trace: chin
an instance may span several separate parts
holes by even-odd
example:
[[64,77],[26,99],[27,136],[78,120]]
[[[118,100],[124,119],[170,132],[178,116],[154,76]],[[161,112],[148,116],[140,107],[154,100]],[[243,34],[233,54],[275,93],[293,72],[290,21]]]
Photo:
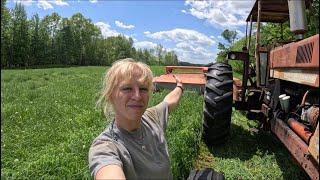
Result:
[[130,116],[133,117],[134,120],[137,121],[141,120],[143,114],[139,114],[141,113]]

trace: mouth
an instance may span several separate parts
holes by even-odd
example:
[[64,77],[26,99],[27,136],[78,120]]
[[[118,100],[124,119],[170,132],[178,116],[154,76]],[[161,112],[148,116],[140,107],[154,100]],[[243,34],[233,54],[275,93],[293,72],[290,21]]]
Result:
[[129,108],[138,109],[140,109],[144,107],[143,105],[128,105]]

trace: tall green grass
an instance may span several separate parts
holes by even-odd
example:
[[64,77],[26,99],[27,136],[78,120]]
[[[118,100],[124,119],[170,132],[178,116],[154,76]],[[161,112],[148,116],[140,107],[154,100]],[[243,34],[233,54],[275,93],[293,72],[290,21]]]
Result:
[[95,99],[104,69],[93,67],[83,67],[79,68],[22,70],[9,70],[1,71],[1,136],[1,177],[17,179],[22,178],[59,178],[63,177],[70,178],[89,178],[87,163],[87,152],[93,137],[96,136],[98,131],[102,131],[106,123],[100,112],[94,109]]
[[[102,83],[105,68],[99,67],[79,67],[75,68],[60,68],[25,70],[1,70],[1,156],[1,177],[5,179],[11,178],[15,179],[26,178],[30,179],[49,178],[55,179],[62,178],[83,179],[90,178],[87,158],[88,150],[93,139],[102,131],[112,118],[105,119],[101,112],[94,108]],[[182,99],[181,106],[170,115],[167,134],[174,177],[178,179],[185,177],[196,157],[200,136],[202,99],[198,94],[187,92]],[[149,105],[154,105],[160,102],[169,91],[164,91],[154,94]],[[164,67],[152,67],[154,74],[158,75],[164,73]],[[190,111],[195,115],[189,116]]]
[[[173,173],[174,179],[187,179],[189,172],[193,167],[193,162],[196,160],[201,140],[201,128],[202,126],[201,121],[202,119],[203,97],[198,94],[199,93],[185,91],[178,107],[178,108],[173,111],[169,117],[168,127],[167,130],[166,135],[168,143],[171,162],[171,168]],[[154,97],[153,102],[160,102],[165,96],[170,91],[164,90]]]
[[[105,67],[73,67],[71,68],[35,69],[25,70],[1,70],[1,177],[5,179],[62,179],[90,179],[87,156],[92,140],[102,131],[112,118],[105,119],[101,111],[94,108],[102,83]],[[183,96],[177,109],[170,114],[167,132],[166,134],[169,147],[172,171],[175,179],[186,179],[191,169],[198,168],[212,167],[216,170],[223,172],[228,179],[297,179],[306,177],[300,169],[292,162],[289,154],[273,136],[267,133],[258,135],[250,133],[249,128],[258,126],[254,121],[248,121],[241,113],[234,111],[232,121],[232,133],[231,140],[225,145],[220,147],[208,148],[201,142],[201,125],[203,102],[203,97],[197,93],[186,91]],[[164,90],[153,94],[149,106],[159,103],[169,91]],[[164,67],[151,67],[154,74],[159,75],[164,73]]]

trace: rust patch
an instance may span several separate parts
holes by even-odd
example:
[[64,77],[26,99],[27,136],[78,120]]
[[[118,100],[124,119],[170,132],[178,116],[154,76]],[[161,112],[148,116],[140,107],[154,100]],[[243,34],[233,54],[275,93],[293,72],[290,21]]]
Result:
[[317,162],[319,165],[319,125],[318,123],[316,130],[314,134],[311,138],[310,143],[308,149],[310,153]]

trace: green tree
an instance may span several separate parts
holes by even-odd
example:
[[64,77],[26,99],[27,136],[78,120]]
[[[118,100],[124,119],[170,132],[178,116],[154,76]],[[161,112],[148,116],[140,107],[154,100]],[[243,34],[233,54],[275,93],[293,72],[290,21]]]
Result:
[[44,44],[39,41],[41,41],[40,34],[40,19],[38,15],[39,14],[35,14],[30,21],[30,30],[29,35],[30,33],[30,55],[29,57],[30,65],[33,65],[40,64],[40,59],[42,58],[41,53],[42,49],[41,48],[41,44]]
[[306,34],[307,37],[314,35],[319,33],[319,0],[313,0],[310,9],[306,11],[307,13],[308,31]]
[[[6,8],[6,0],[1,0],[1,68],[8,67],[10,67],[12,64],[12,58],[10,55],[10,51],[12,44],[11,37],[12,39],[12,24],[10,11]],[[11,64],[10,62],[11,60]]]
[[69,18],[63,18],[61,24],[60,30],[57,33],[56,41],[58,54],[57,58],[58,58],[60,63],[66,65],[75,64],[76,62],[75,58],[73,56],[73,51],[74,42],[73,35],[70,23],[71,22],[67,19]]
[[231,31],[227,29],[225,29],[221,34],[224,39],[229,43],[226,45],[220,42],[218,44],[218,50],[219,48],[220,52],[218,52],[216,60],[218,62],[224,62],[226,61],[226,57],[227,53],[233,45],[235,40],[236,40],[237,36],[237,32],[235,31]]
[[163,46],[160,44],[158,44],[155,49],[156,54],[158,59],[158,65],[161,65],[161,62],[163,58],[164,50]]
[[74,43],[72,49],[74,57],[78,60],[77,64],[80,65],[86,65],[91,64],[90,61],[94,58],[96,53],[93,51],[97,48],[98,44],[98,43],[94,42],[100,37],[101,33],[98,27],[94,26],[94,24],[92,24],[91,20],[86,18],[80,13],[76,13],[71,17],[70,22],[71,28],[72,30]]
[[178,60],[177,56],[174,51],[169,51],[171,52],[166,53],[164,58],[165,60],[165,65],[178,65]]
[[232,45],[234,42],[237,36],[237,32],[235,31],[231,31],[227,29],[226,29],[221,33],[223,34],[221,34],[224,39],[227,40],[230,45]]
[[144,49],[143,51],[143,55],[145,59],[147,64],[150,65],[151,65],[152,60],[152,56],[150,52],[150,51],[147,50],[149,49]]
[[29,64],[29,42],[30,44],[28,31],[29,27],[28,24],[27,15],[23,5],[20,3],[16,3],[15,7],[13,11],[13,15],[12,19],[13,23],[12,34],[13,32],[12,40],[12,44],[13,62],[15,65],[20,67],[23,66],[27,67]]
[[42,22],[43,22],[44,34],[46,42],[46,47],[48,47],[46,54],[48,56],[47,61],[48,64],[58,64],[61,62],[59,62],[57,57],[58,55],[58,48],[56,40],[56,36],[58,32],[58,28],[60,28],[61,18],[58,14],[54,12],[50,15],[45,16]]
[[38,62],[42,65],[47,65],[52,64],[52,54],[51,43],[52,41],[50,37],[49,18],[50,20],[49,15],[47,15],[40,21],[39,30],[39,34],[41,51],[41,58]]

